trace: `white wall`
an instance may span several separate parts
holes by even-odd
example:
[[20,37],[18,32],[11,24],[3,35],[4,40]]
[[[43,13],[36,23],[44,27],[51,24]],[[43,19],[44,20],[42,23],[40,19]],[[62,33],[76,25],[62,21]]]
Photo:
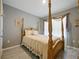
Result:
[[20,30],[22,29],[19,29],[17,26],[16,28],[16,23],[15,22],[17,17],[20,16],[24,18],[24,21],[25,27],[32,27],[36,29],[38,29],[38,23],[40,19],[37,17],[22,11],[17,9],[4,4],[4,22],[3,20],[4,24],[4,33],[3,46],[5,48],[16,45],[20,43],[20,38],[21,40],[20,36],[21,34]]

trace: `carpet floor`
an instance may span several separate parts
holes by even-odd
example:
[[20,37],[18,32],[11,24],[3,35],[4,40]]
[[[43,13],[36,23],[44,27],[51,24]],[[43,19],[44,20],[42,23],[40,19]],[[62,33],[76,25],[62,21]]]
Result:
[[[22,46],[21,46],[19,47],[18,47],[11,49],[3,51],[2,59],[41,59],[39,57],[32,53],[30,52],[32,51],[30,51],[26,48]],[[79,59],[78,57],[79,55],[79,51],[78,50],[70,49],[72,48],[68,48],[64,51],[62,51],[58,54],[57,59]]]

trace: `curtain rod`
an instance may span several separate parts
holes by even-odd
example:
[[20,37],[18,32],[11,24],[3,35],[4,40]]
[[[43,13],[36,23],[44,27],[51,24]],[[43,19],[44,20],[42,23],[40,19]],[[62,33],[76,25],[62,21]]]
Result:
[[[70,15],[71,13],[72,12],[67,12],[67,13],[60,15],[56,17],[53,16],[52,18],[55,19],[61,18],[63,16]],[[44,17],[41,19],[48,19],[48,16]]]
[[71,12],[65,14],[63,15],[58,16],[60,17],[51,17],[54,19],[58,19],[64,17],[71,14],[69,13]]

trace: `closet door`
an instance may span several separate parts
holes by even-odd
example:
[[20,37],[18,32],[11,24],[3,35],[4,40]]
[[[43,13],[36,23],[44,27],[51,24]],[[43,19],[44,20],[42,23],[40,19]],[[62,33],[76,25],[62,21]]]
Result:
[[0,0],[0,16],[3,15],[3,5],[2,0]]
[[3,16],[0,16],[0,37],[3,36]]
[[0,59],[1,59],[2,53],[2,47],[3,35],[3,16],[0,16]]
[[3,36],[3,5],[2,0],[0,0],[0,37]]
[[2,53],[2,47],[3,35],[3,5],[2,0],[0,0],[0,59],[1,59]]
[[2,38],[0,36],[0,59],[1,59],[2,55]]

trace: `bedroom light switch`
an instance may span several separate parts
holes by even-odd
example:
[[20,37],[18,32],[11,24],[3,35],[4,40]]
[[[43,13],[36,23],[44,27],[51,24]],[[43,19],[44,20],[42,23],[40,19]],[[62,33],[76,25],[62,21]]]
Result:
[[9,43],[10,43],[10,40],[6,41]]

